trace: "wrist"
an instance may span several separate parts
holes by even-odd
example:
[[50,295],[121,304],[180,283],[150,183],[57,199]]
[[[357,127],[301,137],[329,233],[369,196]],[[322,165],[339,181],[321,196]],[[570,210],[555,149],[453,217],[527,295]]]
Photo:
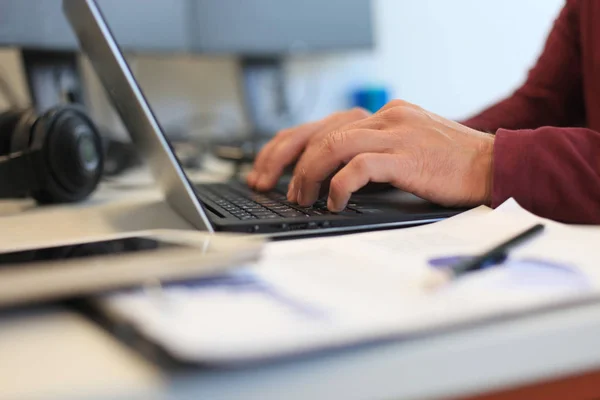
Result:
[[494,167],[493,159],[495,136],[491,134],[486,134],[482,139],[479,154],[479,158],[477,167],[481,173],[479,180],[479,184],[481,191],[480,204],[491,206],[492,202],[493,171]]

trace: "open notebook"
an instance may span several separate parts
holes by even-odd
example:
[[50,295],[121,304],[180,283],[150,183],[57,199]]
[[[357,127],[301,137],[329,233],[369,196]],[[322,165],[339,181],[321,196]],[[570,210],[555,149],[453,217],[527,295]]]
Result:
[[[479,322],[593,300],[600,294],[600,227],[576,227],[543,220],[527,212],[511,199],[495,211],[481,207],[445,221],[417,228],[267,244],[260,261],[216,277],[166,286],[154,291],[135,290],[98,298],[95,303],[111,319],[131,326],[145,338],[161,347],[172,357],[188,362],[239,363],[382,339],[412,337]],[[479,253],[540,221],[546,224],[545,232],[515,252],[504,265],[469,275],[435,291],[425,288],[423,283],[439,259]]]

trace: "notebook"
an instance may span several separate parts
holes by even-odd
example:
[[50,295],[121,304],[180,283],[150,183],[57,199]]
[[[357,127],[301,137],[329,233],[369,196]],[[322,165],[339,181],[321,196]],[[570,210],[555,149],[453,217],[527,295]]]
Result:
[[[195,363],[234,364],[252,362],[392,338],[408,339],[482,323],[596,300],[600,290],[600,249],[600,228],[568,226],[545,220],[528,213],[511,200],[497,210],[481,207],[432,225],[392,231],[366,233],[346,236],[267,244],[259,261],[211,279],[200,279],[162,287],[156,291],[133,290],[95,299],[95,305],[114,322],[128,326],[176,360]],[[422,284],[441,259],[478,253],[541,220],[547,225],[544,233],[517,251],[502,265],[471,274],[433,292]]]

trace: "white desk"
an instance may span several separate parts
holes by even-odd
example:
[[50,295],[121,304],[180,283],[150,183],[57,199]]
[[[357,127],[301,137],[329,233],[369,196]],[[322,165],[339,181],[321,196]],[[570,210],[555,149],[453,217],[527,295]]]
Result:
[[[373,345],[231,371],[190,370],[183,372],[165,371],[150,363],[81,316],[68,310],[52,308],[0,313],[0,399],[72,398],[159,399],[335,399],[432,399],[463,396],[511,387],[600,368],[600,304],[597,304],[469,329],[417,340]],[[117,195],[109,190],[104,190],[88,203],[74,207],[55,207],[42,210],[29,208],[27,203],[0,202],[0,237],[4,240],[18,240],[19,235],[42,238],[46,235],[73,235],[164,227],[188,229],[188,225],[162,203],[156,192],[149,190],[128,191]]]

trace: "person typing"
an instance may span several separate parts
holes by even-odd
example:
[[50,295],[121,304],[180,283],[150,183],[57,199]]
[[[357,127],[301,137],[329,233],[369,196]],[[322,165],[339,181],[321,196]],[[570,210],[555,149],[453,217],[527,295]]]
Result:
[[569,223],[600,224],[600,23],[600,2],[593,0],[568,0],[554,24],[543,51],[524,84],[509,97],[462,123],[449,120],[403,100],[393,100],[373,115],[358,108],[337,113],[320,120],[282,131],[261,150],[247,179],[249,186],[258,190],[271,190],[287,166],[297,161],[287,195],[289,200],[308,207],[317,200],[322,185],[330,178],[327,206],[332,211],[342,210],[352,194],[370,182],[384,182],[444,206],[476,206],[484,204],[495,207],[512,196],[528,210],[541,216]]

